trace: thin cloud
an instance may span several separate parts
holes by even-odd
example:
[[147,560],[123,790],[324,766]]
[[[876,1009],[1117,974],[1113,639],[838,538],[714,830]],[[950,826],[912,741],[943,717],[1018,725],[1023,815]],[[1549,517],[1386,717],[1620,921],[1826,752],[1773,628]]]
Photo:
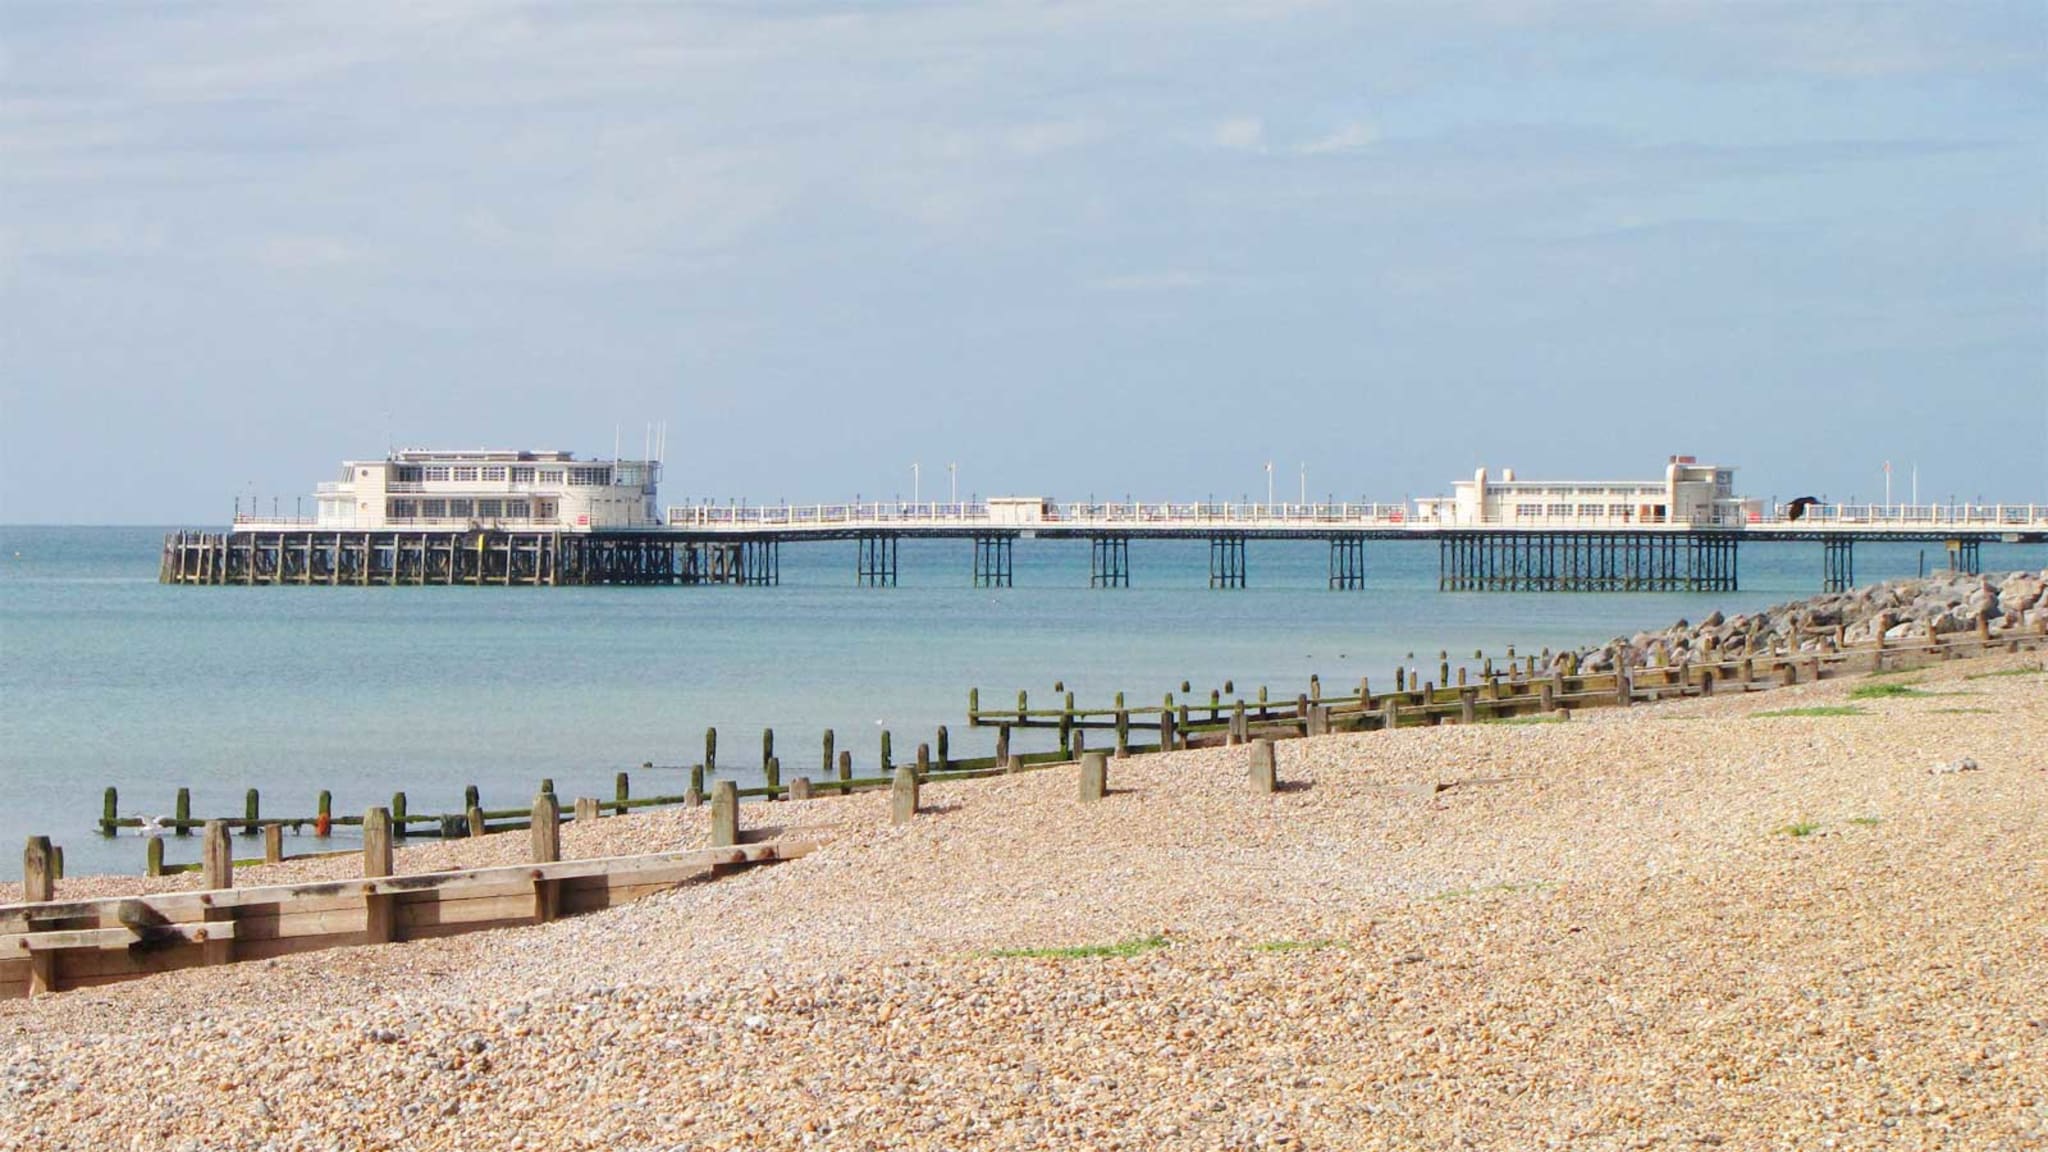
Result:
[[1094,279],[1086,284],[1093,291],[1122,293],[1180,291],[1200,288],[1216,283],[1218,278],[1210,274],[1193,270],[1176,269],[1150,272],[1125,274]]
[[1362,151],[1377,143],[1381,138],[1377,127],[1365,122],[1351,122],[1323,137],[1302,146],[1299,150],[1303,155],[1323,155],[1348,153]]
[[1227,119],[1216,125],[1211,137],[1214,144],[1225,149],[1252,151],[1263,150],[1265,134],[1263,121],[1257,117],[1246,116]]

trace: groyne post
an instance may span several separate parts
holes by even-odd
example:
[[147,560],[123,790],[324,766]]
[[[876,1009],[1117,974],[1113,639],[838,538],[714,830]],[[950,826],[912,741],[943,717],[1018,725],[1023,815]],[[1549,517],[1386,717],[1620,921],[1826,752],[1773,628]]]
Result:
[[1102,799],[1106,793],[1107,773],[1107,756],[1100,752],[1083,754],[1080,762],[1079,797],[1082,802],[1087,803]]
[[284,859],[282,836],[283,829],[281,825],[273,823],[263,826],[264,848],[263,860],[267,864],[281,863]]
[[[560,804],[556,796],[549,792],[537,794],[533,805],[530,832],[531,860],[538,865],[560,861]],[[534,920],[540,924],[555,919],[559,912],[559,882],[537,876],[534,882]]]
[[739,801],[737,783],[731,780],[720,780],[712,792],[709,838],[712,847],[732,846],[739,843],[738,809]]
[[[56,888],[51,845],[47,836],[29,836],[24,847],[22,879],[24,901],[28,903],[43,903],[55,900]],[[30,967],[28,992],[32,996],[55,992],[56,958],[55,953],[31,951],[29,955]]]
[[174,815],[175,835],[179,837],[188,837],[191,833],[191,803],[190,788],[181,786],[177,791],[174,803]]
[[914,770],[906,766],[896,770],[893,775],[891,794],[890,816],[892,824],[902,825],[911,822],[917,813],[919,802],[919,780]]
[[202,863],[203,887],[209,890],[233,888],[233,860],[227,822],[215,819],[206,821],[202,833]]
[[163,875],[165,847],[161,837],[150,837],[147,842],[145,856],[145,875],[154,877]]
[[103,792],[103,810],[100,825],[101,836],[115,837],[117,826],[115,822],[118,818],[118,789],[109,785]]
[[259,790],[255,788],[248,788],[245,793],[245,814],[243,835],[254,836],[259,832],[260,806]]
[[1269,794],[1277,791],[1277,776],[1275,748],[1272,739],[1262,737],[1250,743],[1249,772],[1252,788],[1255,793]]

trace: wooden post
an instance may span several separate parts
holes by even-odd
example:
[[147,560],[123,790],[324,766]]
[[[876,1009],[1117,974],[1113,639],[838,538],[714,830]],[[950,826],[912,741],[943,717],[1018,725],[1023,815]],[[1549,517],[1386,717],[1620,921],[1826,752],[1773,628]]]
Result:
[[[615,775],[615,794],[614,815],[625,816],[629,810],[628,805],[630,798],[630,779],[628,773],[621,771]],[[643,771],[651,771],[652,763],[643,763]]]
[[[45,836],[30,836],[25,843],[22,872],[23,900],[27,903],[46,903],[54,900],[56,889],[50,840]],[[56,953],[48,951],[29,952],[30,965],[28,992],[32,997],[56,991]]]
[[772,801],[776,799],[775,790],[781,788],[779,757],[770,756],[764,765],[764,782],[769,789],[766,799]]
[[[537,794],[532,811],[530,833],[531,859],[536,865],[560,861],[560,803],[552,792]],[[537,872],[534,884],[534,921],[544,923],[556,918],[559,912],[559,882],[541,878]]]
[[175,836],[186,837],[190,835],[191,810],[190,789],[182,786],[177,792],[174,807]]
[[1539,711],[1543,714],[1547,715],[1556,709],[1556,693],[1554,684],[1547,680],[1540,683],[1538,687],[1539,703]]
[[161,837],[152,836],[148,839],[146,847],[146,862],[145,875],[154,877],[163,875],[165,849]]
[[705,753],[702,767],[707,774],[715,773],[716,765],[717,731],[715,727],[707,727],[705,735]]
[[30,836],[26,841],[23,860],[23,900],[27,903],[43,903],[55,900],[56,880],[53,869],[53,851],[48,836]]
[[1119,707],[1115,716],[1115,756],[1119,759],[1127,758],[1129,754],[1129,714],[1127,709]]
[[470,805],[465,812],[469,838],[474,838],[483,836],[487,834],[487,825],[481,807],[476,805]]
[[806,776],[801,776],[792,781],[788,793],[788,799],[792,801],[807,801],[813,798],[813,787],[811,779]]
[[701,798],[705,790],[705,783],[706,767],[702,765],[695,765],[690,768],[688,790]]
[[918,777],[921,782],[928,779],[930,771],[930,748],[928,744],[920,742],[917,747],[915,757],[915,765]]
[[1028,691],[1020,689],[1017,698],[1017,721],[1021,724],[1027,720],[1028,704]]
[[1107,777],[1107,756],[1100,752],[1084,754],[1080,762],[1079,795],[1081,801],[1087,803],[1102,799],[1106,793]]
[[1062,709],[1058,722],[1058,745],[1063,755],[1071,755],[1073,727],[1073,717],[1071,707],[1071,695],[1068,695],[1068,705]]
[[1250,744],[1249,772],[1253,792],[1258,793],[1274,793],[1277,789],[1277,776],[1275,746],[1271,739],[1261,737]]
[[1082,729],[1075,729],[1072,755],[1077,758],[1085,754],[1087,750],[1086,743],[1086,732]]
[[774,733],[772,728],[764,728],[762,738],[762,765],[765,772],[770,761],[774,759]]
[[880,763],[882,774],[887,775],[894,771],[891,734],[887,729],[881,733],[880,742]]
[[1161,751],[1173,751],[1175,744],[1175,726],[1174,713],[1170,710],[1161,710],[1159,726]]
[[1633,681],[1631,673],[1624,669],[1616,672],[1616,701],[1619,706],[1628,707],[1633,704]]
[[1004,724],[998,726],[995,747],[995,758],[999,763],[1007,760],[1010,754],[1010,725]]
[[1175,729],[1177,739],[1179,747],[1184,748],[1189,746],[1188,742],[1192,732],[1188,707],[1183,703],[1177,707]]
[[[402,840],[407,836],[408,808],[405,792],[400,791],[393,794],[390,807],[394,839]],[[551,781],[544,781],[544,791],[552,792]]]
[[1778,678],[1781,686],[1794,686],[1798,681],[1798,674],[1795,660],[1787,659],[1778,668]]
[[950,770],[949,732],[946,726],[942,725],[937,728],[935,743],[936,749],[936,770],[943,773]]
[[1476,722],[1476,701],[1478,693],[1475,688],[1461,686],[1459,691],[1460,711],[1460,724],[1469,725]]
[[281,825],[273,823],[263,826],[264,844],[264,863],[269,864],[281,863],[284,859]]
[[332,824],[332,802],[331,791],[322,789],[316,799],[315,835],[323,837],[330,835]]
[[244,835],[253,836],[258,833],[260,816],[259,805],[259,793],[257,788],[248,788],[245,794],[245,817],[243,831]]
[[203,829],[202,858],[203,888],[210,890],[233,888],[233,861],[227,822],[220,820],[207,820]]
[[973,726],[978,723],[980,712],[978,686],[969,689],[968,708],[969,725]]
[[574,821],[579,824],[596,821],[600,816],[600,803],[595,797],[578,797],[574,802]]
[[838,766],[838,773],[840,781],[850,781],[853,776],[852,756],[850,751],[840,751],[837,756]]
[[103,811],[100,823],[100,831],[103,836],[112,837],[116,835],[117,827],[115,822],[118,818],[118,791],[116,787],[110,786],[103,791]]
[[387,877],[393,874],[393,847],[391,823],[388,810],[382,807],[372,807],[367,810],[363,822],[363,876],[367,878]]
[[739,796],[736,781],[722,780],[715,785],[711,802],[710,845],[714,847],[736,846],[740,841],[738,821]]
[[919,782],[915,771],[907,766],[896,770],[893,777],[891,797],[891,824],[908,824],[914,817],[919,807]]
[[822,740],[821,778],[828,779],[832,776],[837,758],[835,754],[836,736],[834,730],[829,728],[824,731]]
[[1227,743],[1234,744],[1244,744],[1248,738],[1248,723],[1244,700],[1237,699],[1233,706]]
[[1018,774],[1024,770],[1024,764],[1021,756],[1012,754],[1004,760],[1004,773],[1009,774]]
[[1390,694],[1382,700],[1382,729],[1391,731],[1399,726],[1399,698],[1397,694]]

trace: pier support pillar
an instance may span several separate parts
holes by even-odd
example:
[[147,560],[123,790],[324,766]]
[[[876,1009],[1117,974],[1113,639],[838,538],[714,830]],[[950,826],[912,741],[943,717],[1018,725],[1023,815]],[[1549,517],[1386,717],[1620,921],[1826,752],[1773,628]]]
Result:
[[1347,534],[1330,537],[1329,588],[1333,590],[1363,589],[1365,585],[1365,538],[1361,535]]
[[1966,539],[1950,539],[1945,543],[1949,564],[1949,570],[1953,573],[1976,575],[1981,573],[1980,541],[1973,538]]
[[974,587],[1013,587],[1013,569],[1012,554],[1014,537],[1007,535],[976,535],[974,539]]
[[1091,536],[1091,572],[1090,587],[1095,588],[1129,587],[1128,536]]
[[1210,536],[1210,588],[1245,588],[1246,564],[1246,538],[1240,534],[1220,534]]
[[898,537],[892,533],[869,533],[858,537],[857,584],[863,587],[895,587],[898,582]]
[[1853,556],[1854,539],[1848,537],[1832,538],[1823,540],[1824,556],[1823,591],[1832,593],[1845,591],[1854,585]]

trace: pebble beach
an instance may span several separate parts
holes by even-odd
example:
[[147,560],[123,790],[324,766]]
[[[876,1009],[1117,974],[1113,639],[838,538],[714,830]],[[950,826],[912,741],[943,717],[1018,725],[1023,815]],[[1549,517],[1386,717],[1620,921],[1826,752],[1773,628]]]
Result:
[[[830,838],[814,854],[547,925],[193,970],[0,1005],[0,1149],[741,1149],[2048,1148],[2048,675],[2026,654],[1744,695],[1581,712],[1565,722],[1447,726],[1282,742],[1277,795],[1252,795],[1241,747],[1115,760],[1106,799],[1080,805],[1073,767],[927,786],[916,821],[892,827],[883,794],[742,807],[755,838]],[[566,857],[698,847],[707,835],[704,810],[668,810],[564,829]],[[403,872],[521,861],[524,833],[402,848]],[[354,874],[355,861],[334,857],[237,871],[245,885]],[[66,879],[62,897],[143,891],[137,877]],[[1871,683],[1906,692],[1851,699]]]

